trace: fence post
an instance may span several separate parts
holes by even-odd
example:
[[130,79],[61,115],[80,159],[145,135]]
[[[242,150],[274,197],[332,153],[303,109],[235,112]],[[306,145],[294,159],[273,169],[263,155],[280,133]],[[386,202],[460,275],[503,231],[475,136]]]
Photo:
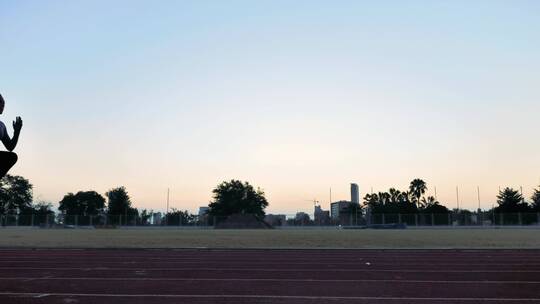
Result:
[[415,213],[415,226],[418,226],[418,215],[419,214]]
[[522,218],[522,213],[520,212],[518,212],[518,221],[520,226],[523,225]]
[[89,225],[92,226],[93,226],[93,217],[91,214],[89,217]]
[[398,213],[398,222],[401,226],[402,220],[401,213]]
[[75,215],[75,223],[74,223],[77,228],[78,225],[78,215]]
[[500,225],[504,225],[504,219],[502,211],[499,216],[500,224]]
[[431,213],[431,225],[434,226],[434,215],[435,214]]
[[537,215],[537,224],[540,225],[540,212],[538,212]]
[[49,226],[49,214],[46,214],[45,217],[45,227],[48,228]]
[[384,225],[386,221],[385,220],[385,213],[382,213],[382,224]]

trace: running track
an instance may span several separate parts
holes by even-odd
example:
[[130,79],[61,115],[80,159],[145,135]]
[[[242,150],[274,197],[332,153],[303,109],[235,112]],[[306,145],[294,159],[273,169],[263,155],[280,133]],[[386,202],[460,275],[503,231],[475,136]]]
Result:
[[443,304],[464,303],[540,303],[540,250],[203,250],[55,250],[5,249],[0,251],[0,303],[112,303],[119,304],[158,303],[195,303],[199,304],[218,303],[279,303],[283,304],[328,303],[439,303]]

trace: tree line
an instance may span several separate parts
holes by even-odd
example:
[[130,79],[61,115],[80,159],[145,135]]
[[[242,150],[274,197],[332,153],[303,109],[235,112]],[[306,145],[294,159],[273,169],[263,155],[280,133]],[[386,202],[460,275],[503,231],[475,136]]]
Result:
[[[105,197],[95,191],[79,191],[75,193],[69,192],[60,200],[58,209],[64,223],[81,225],[96,224],[109,224],[113,225],[132,224],[142,225],[149,224],[154,215],[153,211],[144,209],[140,211],[134,207],[130,197],[125,187],[121,186],[110,190],[105,193]],[[349,213],[364,215],[369,211],[373,214],[448,214],[453,212],[438,201],[434,196],[426,195],[428,188],[426,182],[417,178],[410,182],[408,189],[404,191],[392,188],[385,192],[369,193],[364,196],[362,205],[350,204]],[[21,225],[29,224],[30,217],[44,223],[44,218],[54,219],[55,213],[52,209],[52,204],[47,202],[33,202],[32,184],[22,176],[6,175],[0,182],[0,215],[17,215],[22,217]],[[209,216],[222,217],[233,214],[242,213],[254,214],[260,217],[264,216],[264,210],[268,205],[264,192],[259,188],[255,188],[248,183],[234,180],[218,184],[213,191],[213,200],[209,205]],[[540,185],[534,192],[529,201],[519,191],[509,187],[500,190],[497,196],[497,206],[489,211],[496,214],[540,213]],[[198,217],[186,211],[174,209],[156,219],[163,225],[188,225],[197,223]],[[105,218],[105,222],[91,222],[97,218]],[[466,210],[453,210],[462,213],[471,212]]]
[[[390,188],[387,192],[370,193],[366,194],[363,199],[363,209],[369,208],[372,213],[401,214],[412,214],[416,213],[435,214],[445,214],[452,211],[443,205],[433,196],[425,196],[428,189],[426,182],[421,179],[415,179],[410,182],[409,188],[405,191],[401,191],[395,188]],[[500,190],[497,196],[497,206],[490,210],[495,213],[533,213],[540,212],[540,186],[535,189],[529,201],[524,198],[520,191],[509,187]]]
[[395,188],[390,188],[387,192],[369,193],[364,196],[364,208],[369,208],[372,213],[406,214],[419,213],[430,213],[445,214],[451,211],[439,202],[434,196],[425,196],[426,191],[428,190],[426,182],[421,179],[415,179],[410,182],[409,189],[405,191],[401,191]]
[[105,197],[93,190],[67,193],[58,203],[59,215],[55,213],[51,202],[33,202],[33,186],[27,178],[8,174],[0,180],[0,215],[17,216],[17,225],[31,225],[31,222],[52,224],[56,221],[66,224],[88,225],[93,224],[106,224],[110,225],[129,224],[146,225],[151,223],[152,217],[163,225],[186,225],[195,224],[196,216],[186,211],[182,211],[172,208],[170,212],[158,216],[151,210],[144,209],[140,211],[134,207],[126,188],[122,186],[111,189],[105,193]]

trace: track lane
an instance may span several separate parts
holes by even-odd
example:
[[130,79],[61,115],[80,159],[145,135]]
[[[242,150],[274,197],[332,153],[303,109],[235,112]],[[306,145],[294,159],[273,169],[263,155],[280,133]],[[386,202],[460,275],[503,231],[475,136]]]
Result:
[[179,303],[397,303],[540,303],[540,250],[284,250],[89,250],[0,250],[0,303],[7,303]]

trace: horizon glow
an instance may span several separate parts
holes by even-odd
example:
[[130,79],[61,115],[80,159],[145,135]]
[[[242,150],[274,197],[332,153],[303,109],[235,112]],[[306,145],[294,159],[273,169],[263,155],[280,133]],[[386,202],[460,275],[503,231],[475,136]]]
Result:
[[195,212],[211,200],[211,190],[222,181],[239,178],[265,190],[270,204],[266,212],[289,214],[314,208],[308,200],[318,199],[328,210],[330,187],[333,200],[349,199],[349,183],[359,184],[361,196],[393,187],[405,191],[413,178],[426,180],[430,196],[436,187],[439,201],[451,209],[456,207],[456,185],[460,190],[460,208],[477,209],[477,185],[480,189],[482,209],[492,208],[499,187],[522,188],[526,199],[540,183],[539,99],[540,3],[533,1],[406,1],[294,1],[119,1],[0,1],[0,91],[7,103],[1,119],[12,133],[11,121],[18,115],[25,121],[18,147],[19,162],[9,173],[24,176],[34,185],[34,198],[57,204],[66,193],[92,189],[102,194],[114,187],[125,186],[136,208],[164,210],[167,188],[171,189],[171,207]]

